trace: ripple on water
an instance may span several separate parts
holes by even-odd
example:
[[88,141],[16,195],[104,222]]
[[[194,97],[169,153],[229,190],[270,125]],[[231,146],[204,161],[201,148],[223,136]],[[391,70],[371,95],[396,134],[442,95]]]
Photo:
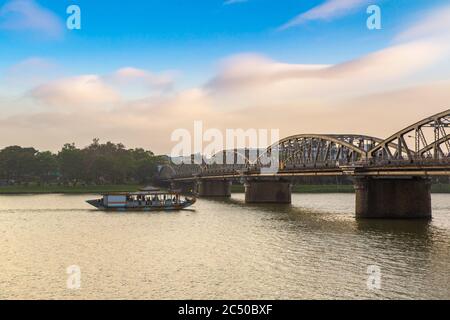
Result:
[[[450,195],[433,195],[433,221],[358,221],[353,218],[354,196],[350,194],[294,194],[292,206],[244,205],[242,193],[227,200],[199,200],[191,210],[171,213],[106,213],[92,210],[84,202],[89,196],[42,195],[30,196],[0,196],[0,232],[2,264],[0,275],[0,298],[119,298],[254,299],[348,298],[352,299],[417,298],[450,298],[449,270],[450,266]],[[82,290],[74,291],[66,289],[66,268],[70,265],[80,265],[82,272]],[[372,291],[367,288],[367,268],[370,264],[381,267],[382,290]]]

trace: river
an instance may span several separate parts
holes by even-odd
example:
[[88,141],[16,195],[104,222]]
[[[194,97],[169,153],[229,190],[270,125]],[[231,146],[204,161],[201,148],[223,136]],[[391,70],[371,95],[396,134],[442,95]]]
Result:
[[[0,196],[0,298],[50,299],[316,299],[450,299],[450,194],[432,194],[433,221],[406,221],[354,220],[354,194],[293,194],[293,205],[244,205],[244,194],[233,194],[232,199],[222,200],[200,199],[190,210],[168,213],[109,213],[93,210],[84,201],[93,197],[86,195],[28,195]],[[72,287],[73,274],[66,273],[69,266],[77,266],[80,272],[76,274],[78,286]],[[368,272],[374,265],[377,271],[375,283]]]

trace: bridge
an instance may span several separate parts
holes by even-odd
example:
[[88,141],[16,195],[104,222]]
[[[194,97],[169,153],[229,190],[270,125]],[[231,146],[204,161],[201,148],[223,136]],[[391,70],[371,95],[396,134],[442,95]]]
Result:
[[185,190],[195,190],[200,197],[230,197],[232,182],[245,184],[245,203],[291,203],[291,186],[298,182],[301,177],[310,176],[322,177],[327,176],[350,176],[354,184],[356,195],[356,218],[431,218],[431,197],[430,192],[431,176],[450,176],[450,133],[447,132],[450,125],[450,109],[410,125],[385,139],[363,135],[347,134],[300,134],[284,138],[263,150],[248,149],[240,150],[223,150],[206,161],[203,157],[199,163],[193,154],[189,160],[177,165],[173,163],[165,166],[160,170],[159,179],[175,188]]

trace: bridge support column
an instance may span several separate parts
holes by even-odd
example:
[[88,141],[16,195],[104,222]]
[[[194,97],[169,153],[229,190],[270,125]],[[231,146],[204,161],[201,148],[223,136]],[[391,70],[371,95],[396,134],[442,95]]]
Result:
[[377,178],[366,177],[362,178],[355,178],[356,204],[356,218],[404,219],[425,218],[431,218],[432,211],[431,206],[431,192],[430,194],[431,181],[426,178],[413,177],[407,178]]
[[231,181],[221,180],[200,180],[197,185],[198,195],[201,197],[231,197]]
[[245,203],[268,203],[291,204],[291,185],[289,182],[281,181],[263,181],[256,180],[252,181],[247,181],[245,185]]

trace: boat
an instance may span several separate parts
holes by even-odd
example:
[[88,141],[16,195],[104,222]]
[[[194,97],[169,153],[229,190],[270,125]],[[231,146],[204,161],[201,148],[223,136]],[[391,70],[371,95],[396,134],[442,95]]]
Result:
[[180,210],[188,207],[192,205],[196,202],[196,197],[182,196],[179,192],[173,191],[141,191],[137,192],[113,193],[103,194],[101,199],[87,200],[86,202],[91,205],[100,210],[115,211],[153,211],[168,210],[166,211]]

